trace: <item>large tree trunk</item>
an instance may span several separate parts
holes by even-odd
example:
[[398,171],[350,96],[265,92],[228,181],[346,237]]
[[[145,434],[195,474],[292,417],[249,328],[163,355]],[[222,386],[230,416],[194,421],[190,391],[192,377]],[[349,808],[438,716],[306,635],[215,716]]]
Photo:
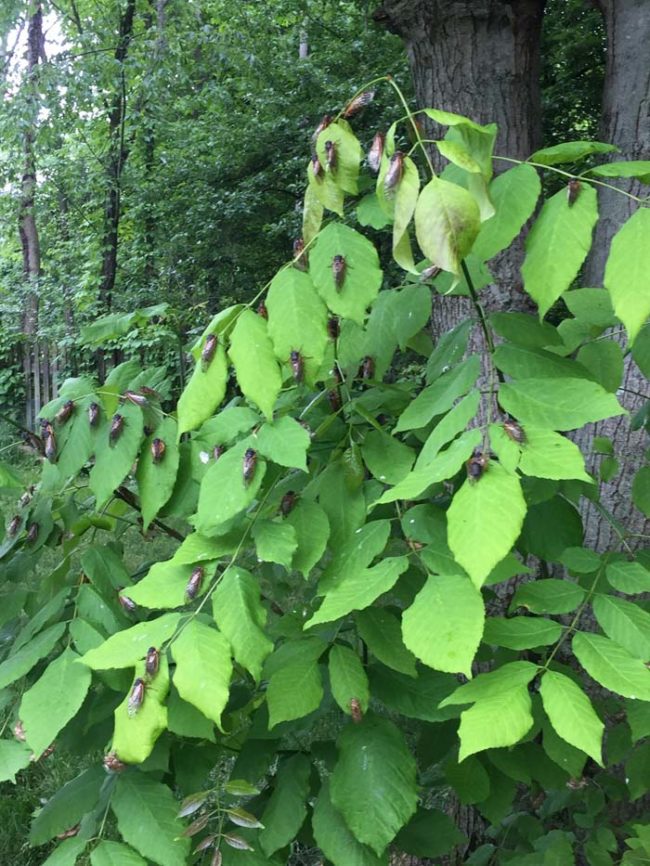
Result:
[[[606,27],[608,46],[601,132],[602,140],[615,144],[620,150],[612,159],[650,160],[650,66],[647,61],[650,38],[650,4],[645,0],[601,0],[597,5],[602,9]],[[641,465],[647,437],[643,431],[630,431],[630,418],[625,416],[603,422],[580,434],[579,443],[586,452],[593,434],[610,437],[621,466],[619,474],[602,488],[602,504],[627,531],[633,533],[648,532],[648,523],[641,512],[634,508],[630,494],[633,477]],[[600,219],[595,232],[594,242],[585,275],[585,286],[601,286],[612,237],[638,207],[635,201],[611,190],[599,188]],[[647,380],[628,356],[619,400],[633,415],[650,395]],[[588,502],[585,507],[586,543],[601,551],[619,543],[616,529]],[[640,197],[647,195],[647,188],[637,182],[621,181],[616,185]],[[628,543],[633,547],[641,546],[632,538]]]

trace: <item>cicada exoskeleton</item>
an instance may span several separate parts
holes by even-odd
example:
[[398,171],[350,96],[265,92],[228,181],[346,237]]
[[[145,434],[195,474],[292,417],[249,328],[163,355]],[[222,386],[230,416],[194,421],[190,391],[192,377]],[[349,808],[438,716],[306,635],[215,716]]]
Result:
[[382,133],[378,132],[374,137],[367,157],[368,164],[372,171],[377,172],[379,171],[381,165],[381,161],[384,149],[384,145],[385,139]]
[[503,422],[503,428],[505,432],[511,440],[518,444],[524,444],[526,440],[525,433],[523,429],[518,423],[511,419],[509,419]]
[[135,716],[140,709],[144,701],[145,693],[145,682],[141,677],[137,677],[134,682],[128,699],[127,708],[128,715],[131,717]]
[[98,425],[100,414],[100,407],[96,402],[92,402],[88,408],[88,419],[90,427],[94,427]]
[[580,182],[576,179],[570,179],[567,185],[567,196],[568,206],[571,208],[577,199],[580,192],[581,186]]
[[262,319],[268,320],[268,311],[264,300],[261,300],[258,305],[257,309],[257,313]]
[[350,119],[373,101],[375,94],[375,90],[368,90],[359,94],[351,100],[345,107],[342,113],[343,118]]
[[395,151],[390,161],[384,181],[384,189],[386,194],[392,194],[402,179],[404,167],[404,154],[400,151]]
[[254,477],[257,463],[257,453],[253,448],[248,448],[244,454],[242,472],[243,481],[245,485],[250,484]]
[[64,424],[71,416],[75,407],[75,403],[71,400],[67,400],[63,405],[55,417],[55,421],[59,424]]
[[336,144],[333,141],[327,140],[324,145],[325,149],[326,164],[327,168],[330,172],[334,172],[337,166],[338,156]]
[[332,274],[335,287],[338,293],[340,292],[343,286],[345,279],[347,266],[345,257],[342,255],[335,255],[332,260]]
[[297,499],[296,493],[293,491],[288,491],[282,498],[279,508],[280,514],[284,517],[288,516],[295,506]]
[[350,711],[353,723],[359,724],[363,719],[363,711],[360,702],[357,698],[352,698],[350,701]]
[[207,370],[215,354],[218,344],[218,336],[215,334],[209,334],[206,338],[201,354],[201,360],[203,371]]
[[151,449],[152,461],[156,464],[160,463],[163,459],[166,449],[165,443],[162,439],[158,438],[154,438],[151,444]]
[[157,648],[152,646],[148,650],[145,659],[145,671],[148,677],[151,679],[157,674],[160,664],[160,654]]
[[308,267],[308,255],[305,249],[305,244],[303,238],[297,238],[293,243],[294,266],[299,270],[306,271]]
[[121,414],[117,413],[112,418],[109,434],[109,444],[114,445],[119,438],[123,430],[124,424],[124,418]]
[[197,597],[202,585],[205,573],[204,568],[200,566],[196,566],[193,570],[186,586],[185,594],[188,601],[190,601]]
[[301,383],[304,379],[304,363],[303,358],[300,352],[296,350],[290,351],[290,363],[294,379],[297,383]]

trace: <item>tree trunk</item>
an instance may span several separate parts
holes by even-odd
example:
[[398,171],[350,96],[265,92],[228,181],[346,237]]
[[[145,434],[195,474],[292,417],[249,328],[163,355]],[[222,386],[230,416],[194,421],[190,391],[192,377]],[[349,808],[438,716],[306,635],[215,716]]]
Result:
[[[612,159],[650,160],[650,67],[647,62],[647,53],[650,42],[650,9],[647,0],[602,0],[598,4],[604,16],[608,45],[601,132],[602,140],[615,144],[621,151],[612,155]],[[630,419],[650,396],[647,380],[628,356],[619,400],[629,411],[631,415],[608,420],[579,433],[578,442],[586,453],[593,435],[606,436],[612,439],[621,467],[620,473],[602,488],[602,504],[628,532],[638,533],[648,532],[648,522],[632,503],[630,493],[634,475],[641,465],[647,437],[644,431],[630,431]],[[585,286],[601,286],[612,237],[639,205],[630,198],[602,187],[599,191],[599,208],[601,216],[595,232],[593,248],[585,270]],[[616,529],[589,503],[585,503],[586,544],[601,551],[619,544]],[[612,182],[634,195],[645,196],[648,189],[635,181]],[[641,546],[630,538],[629,544],[633,547]],[[622,334],[620,343],[625,344],[625,338]]]

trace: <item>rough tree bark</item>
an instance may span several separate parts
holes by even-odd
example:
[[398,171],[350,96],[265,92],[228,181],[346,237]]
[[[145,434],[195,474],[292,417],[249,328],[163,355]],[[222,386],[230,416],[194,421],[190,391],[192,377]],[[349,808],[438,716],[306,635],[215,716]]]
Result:
[[[600,0],[596,4],[602,11],[606,28],[608,48],[601,128],[601,139],[616,145],[621,152],[612,155],[612,159],[650,160],[650,66],[645,61],[650,41],[650,4],[645,0]],[[637,533],[649,532],[648,521],[632,504],[630,492],[634,475],[641,465],[647,437],[644,431],[630,431],[630,417],[624,416],[603,422],[580,434],[579,443],[586,452],[593,435],[611,437],[621,468],[620,473],[602,488],[602,503],[628,532]],[[596,229],[592,251],[585,270],[585,286],[602,286],[604,271],[612,237],[638,207],[636,201],[608,189],[599,188],[600,219]],[[633,415],[650,396],[648,382],[631,359],[627,357],[622,388],[618,395],[621,402]],[[610,522],[603,519],[590,503],[585,504],[586,544],[602,551],[618,543],[618,535]],[[647,196],[647,188],[636,182],[621,181],[618,186],[637,196]],[[632,547],[641,546],[632,539],[628,540]]]

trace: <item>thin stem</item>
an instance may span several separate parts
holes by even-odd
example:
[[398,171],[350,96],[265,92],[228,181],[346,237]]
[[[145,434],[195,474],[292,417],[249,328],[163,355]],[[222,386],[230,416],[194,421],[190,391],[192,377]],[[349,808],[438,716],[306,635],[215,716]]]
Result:
[[407,117],[411,125],[415,138],[423,153],[429,168],[432,177],[436,177],[436,173],[427,150],[416,123],[414,119],[414,115],[411,111],[405,98],[401,90],[391,77],[388,77],[388,81],[397,94],[404,108],[407,113]]
[[461,263],[461,267],[468,286],[472,302],[476,310],[485,338],[488,351],[493,354],[495,346],[490,326],[489,326],[485,312],[480,302],[478,295],[473,283],[469,270],[464,259]]

